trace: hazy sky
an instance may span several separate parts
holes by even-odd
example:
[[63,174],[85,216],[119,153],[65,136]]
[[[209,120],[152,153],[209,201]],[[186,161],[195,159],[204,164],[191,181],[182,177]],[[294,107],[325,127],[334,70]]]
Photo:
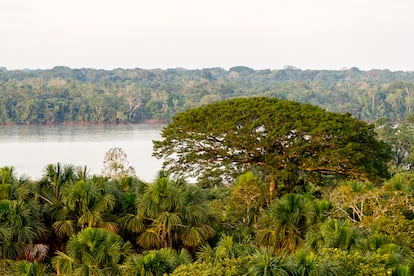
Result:
[[61,65],[76,68],[84,67],[109,69],[116,68],[183,68],[229,67],[243,65],[258,69],[268,68],[279,69],[289,65],[305,69],[336,69],[355,66],[363,70],[382,69],[414,71],[414,0],[248,0],[105,0],[0,0],[0,66],[10,69],[37,68],[50,68]]

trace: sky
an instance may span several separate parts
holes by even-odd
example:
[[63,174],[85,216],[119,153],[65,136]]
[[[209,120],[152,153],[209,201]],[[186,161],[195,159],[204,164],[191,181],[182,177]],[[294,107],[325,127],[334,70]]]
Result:
[[180,67],[190,69],[221,67],[227,69],[234,66],[246,66],[256,69],[281,69],[288,65],[304,69],[325,69],[336,70],[358,66],[360,70],[387,69],[394,71],[414,71],[414,0],[208,0],[4,0],[0,0],[0,66],[10,69],[45,69],[57,66],[68,66],[72,68],[90,68],[105,69],[124,68],[163,69]]

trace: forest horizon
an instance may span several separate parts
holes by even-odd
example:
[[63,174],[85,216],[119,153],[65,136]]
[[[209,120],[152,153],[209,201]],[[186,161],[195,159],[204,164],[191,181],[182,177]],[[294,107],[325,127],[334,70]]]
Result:
[[96,123],[115,124],[120,123],[169,122],[175,114],[199,106],[222,100],[240,97],[265,96],[313,104],[332,112],[349,113],[361,120],[372,122],[385,118],[395,122],[402,121],[410,114],[414,107],[412,96],[414,89],[414,72],[379,70],[362,71],[355,67],[342,70],[302,70],[291,66],[278,70],[265,69],[257,70],[244,66],[231,67],[227,70],[219,67],[190,70],[181,68],[169,69],[116,69],[110,70],[88,69],[72,69],[68,67],[60,66],[45,70],[8,70],[4,67],[0,69],[0,124],[29,124]]

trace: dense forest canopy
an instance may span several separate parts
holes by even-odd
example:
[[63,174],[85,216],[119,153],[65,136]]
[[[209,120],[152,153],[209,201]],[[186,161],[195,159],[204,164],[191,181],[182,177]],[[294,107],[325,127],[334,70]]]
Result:
[[126,69],[103,70],[91,69],[73,69],[66,67],[58,67],[48,70],[10,70],[0,67],[0,124],[30,124],[79,123],[138,123],[148,120],[155,120],[169,122],[173,115],[191,108],[230,98],[257,96],[273,97],[316,105],[333,112],[350,113],[360,120],[373,121],[385,117],[395,122],[402,120],[413,111],[414,72],[379,70],[361,71],[356,67],[345,70],[302,70],[292,67],[288,67],[282,70],[255,70],[241,65],[227,70],[220,68],[209,68],[197,70],[188,70],[179,68],[162,70]]

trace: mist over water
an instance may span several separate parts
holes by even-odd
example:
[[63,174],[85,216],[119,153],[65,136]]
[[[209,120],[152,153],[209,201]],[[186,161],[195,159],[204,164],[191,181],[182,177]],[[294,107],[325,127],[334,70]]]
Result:
[[0,126],[0,166],[13,166],[18,176],[27,175],[33,180],[39,179],[43,173],[45,167],[49,164],[55,164],[59,162],[63,164],[72,164],[76,166],[87,166],[90,174],[102,174],[104,155],[110,148],[119,147],[128,155],[129,164],[135,168],[137,177],[145,181],[152,181],[162,166],[162,161],[152,157],[152,140],[160,140],[160,132],[163,125],[138,124],[140,125],[82,125],[68,126],[64,125],[52,126]]

